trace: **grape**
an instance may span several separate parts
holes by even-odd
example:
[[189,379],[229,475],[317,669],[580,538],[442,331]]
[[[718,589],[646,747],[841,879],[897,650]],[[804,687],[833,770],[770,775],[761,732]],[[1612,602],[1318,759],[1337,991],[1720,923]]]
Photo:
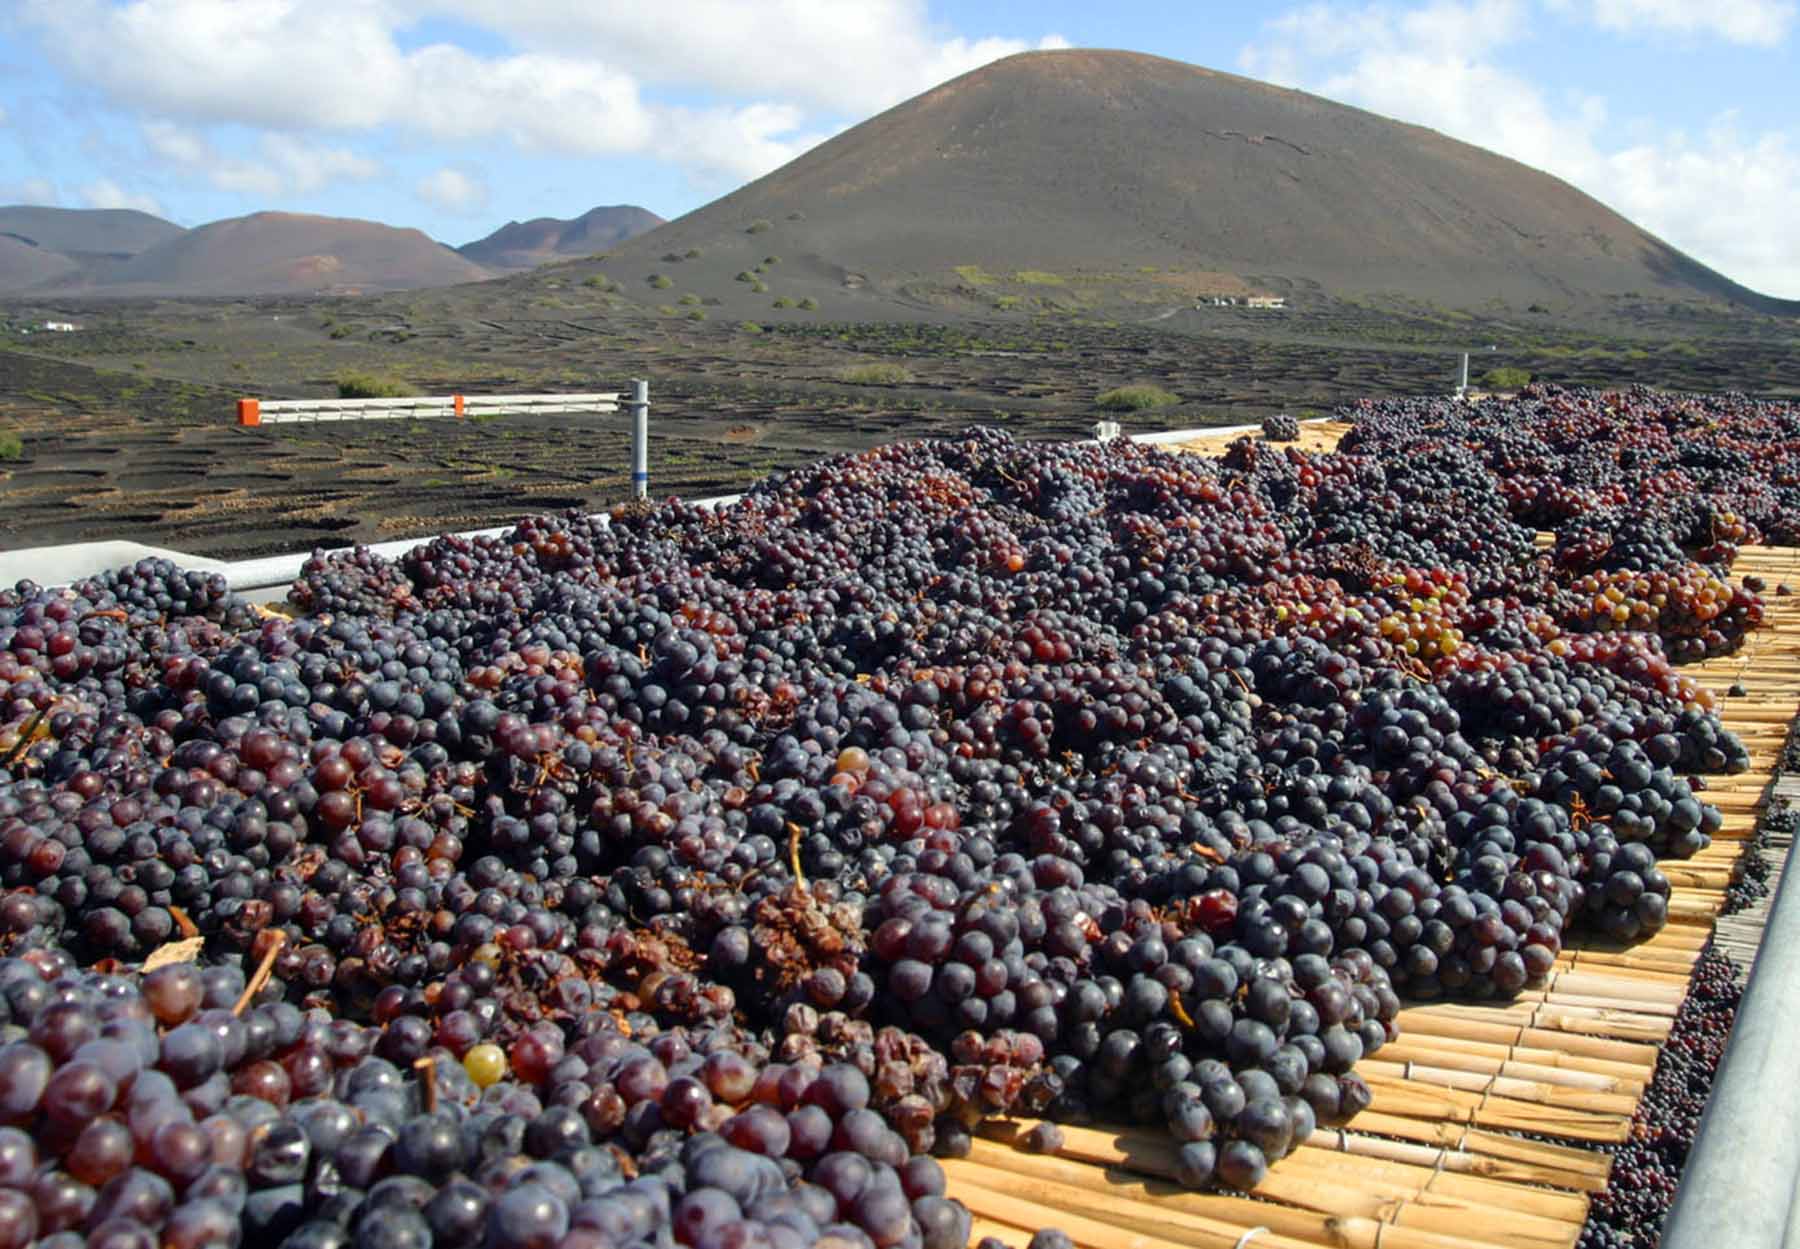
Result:
[[504,1053],[498,1046],[486,1042],[472,1046],[464,1057],[464,1064],[472,1080],[480,1087],[485,1088],[497,1083],[504,1073],[506,1060]]
[[972,1220],[966,1208],[939,1195],[929,1195],[915,1198],[912,1204],[912,1215],[921,1230],[923,1249],[965,1249],[969,1242]]
[[713,1188],[701,1188],[686,1195],[675,1208],[673,1225],[676,1237],[683,1243],[698,1249],[722,1228],[740,1218],[741,1212],[737,1202],[723,1191]]
[[[1214,463],[1126,443],[1063,447],[979,429],[835,458],[764,482],[718,513],[675,502],[607,516],[531,516],[496,538],[439,538],[392,562],[363,549],[315,554],[290,592],[294,618],[261,618],[216,579],[149,559],[58,590],[0,589],[0,756],[30,736],[0,776],[0,1021],[1,1191],[30,1189],[40,1236],[78,1228],[96,1244],[205,1243],[220,1234],[301,1245],[946,1244],[966,1241],[968,1222],[928,1155],[965,1156],[984,1118],[1036,1119],[1029,1145],[1057,1151],[1066,1125],[1135,1123],[1171,1131],[1184,1184],[1246,1189],[1318,1124],[1351,1120],[1371,1099],[1353,1067],[1394,1037],[1401,997],[1506,998],[1545,978],[1577,930],[1637,941],[1669,921],[1668,859],[1696,855],[1723,826],[1703,780],[1750,764],[1682,663],[1735,650],[1762,619],[1761,589],[1730,572],[1738,544],[1794,538],[1797,427],[1790,407],[1743,399],[1531,389],[1508,407],[1388,400],[1361,406],[1340,454],[1302,452],[1279,417]],[[191,930],[202,948],[147,974],[128,970]]]
[[10,1189],[0,1189],[0,1242],[10,1247],[23,1247],[31,1244],[38,1234],[38,1211],[32,1200],[23,1193]]
[[[376,1210],[364,1216],[358,1223],[353,1241],[354,1249],[428,1249],[433,1244],[430,1226],[422,1214],[411,1210],[387,1208]],[[530,1244],[539,1249],[547,1249],[555,1240],[540,1238],[530,1241],[504,1240],[497,1231],[495,1239],[498,1244]]]
[[202,1246],[217,1245],[234,1245],[239,1240],[240,1230],[237,1212],[219,1202],[207,1200],[190,1200],[172,1211],[163,1229],[163,1243],[173,1249],[198,1249]]
[[[15,1127],[0,1127],[0,1186],[11,1188],[22,1188],[29,1182],[36,1168],[38,1153],[36,1145],[27,1133]],[[127,1136],[127,1153],[129,1157],[129,1136]]]
[[43,1097],[53,1073],[53,1065],[49,1056],[36,1046],[21,1042],[15,1042],[0,1049],[0,1114],[11,1120],[21,1119],[35,1111]]
[[58,1068],[47,1083],[42,1098],[42,1111],[49,1120],[66,1124],[84,1124],[110,1109],[117,1095],[117,1083],[96,1063],[84,1060],[68,1062]]
[[1265,1097],[1250,1101],[1235,1120],[1234,1127],[1240,1138],[1258,1147],[1266,1157],[1280,1158],[1286,1154],[1293,1135],[1293,1119],[1284,1103],[1278,1099]]
[[1212,1184],[1218,1165],[1218,1151],[1212,1142],[1207,1140],[1191,1140],[1181,1145],[1176,1158],[1176,1177],[1184,1186],[1194,1189],[1206,1189]]
[[788,1154],[793,1138],[790,1122],[774,1109],[763,1105],[752,1105],[725,1122],[721,1129],[722,1135],[733,1145],[768,1157],[779,1158]]
[[1266,1175],[1268,1163],[1265,1153],[1255,1143],[1240,1139],[1226,1142],[1218,1153],[1216,1164],[1216,1176],[1227,1187],[1240,1191],[1250,1191]]

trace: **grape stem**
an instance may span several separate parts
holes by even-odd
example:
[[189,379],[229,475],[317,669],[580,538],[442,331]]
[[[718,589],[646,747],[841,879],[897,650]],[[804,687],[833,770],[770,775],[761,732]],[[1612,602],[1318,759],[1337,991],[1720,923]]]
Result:
[[33,741],[48,712],[48,707],[38,709],[22,730],[13,746],[0,761],[0,767],[11,767],[16,760]]
[[419,1073],[422,1087],[422,1109],[427,1114],[433,1113],[437,1110],[436,1059],[430,1056],[424,1056],[414,1061],[413,1068]]
[[800,838],[803,830],[799,824],[789,820],[788,825],[788,851],[790,863],[796,885],[802,892],[808,888],[808,882],[802,869],[800,857]]
[[285,931],[276,930],[271,944],[232,1010],[233,1015],[241,1016],[255,998],[267,984],[273,973],[274,964],[287,939]]

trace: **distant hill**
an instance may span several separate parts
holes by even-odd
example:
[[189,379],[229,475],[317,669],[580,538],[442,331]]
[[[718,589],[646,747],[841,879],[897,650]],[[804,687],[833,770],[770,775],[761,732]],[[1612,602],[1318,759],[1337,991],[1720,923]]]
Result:
[[9,236],[47,252],[129,256],[185,233],[183,227],[147,213],[134,210],[69,209],[40,206],[0,206],[0,236]]
[[138,254],[114,271],[98,294],[244,295],[249,294],[349,293],[422,288],[485,280],[493,274],[418,231],[363,220],[271,212],[208,223]]
[[47,250],[7,234],[0,234],[0,292],[30,289],[79,274],[79,268],[75,261],[59,252]]
[[961,76],[834,137],[760,180],[617,248],[601,270],[635,298],[659,305],[687,292],[721,300],[725,315],[775,315],[775,299],[815,299],[821,316],[868,317],[914,309],[931,313],[1138,304],[1182,307],[1209,293],[1387,294],[1454,307],[1573,305],[1624,295],[1711,300],[1769,311],[1800,310],[1732,283],[1556,177],[1432,131],[1299,92],[1166,59],[1126,52],[1070,50],[1018,54]]
[[549,262],[591,255],[664,224],[664,219],[636,205],[599,206],[572,220],[543,217],[524,222],[511,222],[487,236],[456,249],[465,258],[495,270],[509,271],[530,269]]

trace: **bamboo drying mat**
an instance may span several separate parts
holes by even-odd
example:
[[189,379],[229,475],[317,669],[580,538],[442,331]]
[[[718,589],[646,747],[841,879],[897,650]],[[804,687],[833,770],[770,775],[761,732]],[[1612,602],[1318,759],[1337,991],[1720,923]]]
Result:
[[[1279,450],[1294,447],[1309,453],[1333,452],[1342,438],[1352,427],[1351,422],[1326,420],[1300,423],[1300,436],[1298,441],[1266,443],[1269,447]],[[1170,450],[1207,455],[1221,455],[1226,445],[1240,437],[1252,437],[1261,442],[1260,437],[1241,433],[1223,434],[1208,434],[1202,431],[1189,441],[1171,445]]]
[[[1751,769],[1739,777],[1711,777],[1704,798],[1720,807],[1726,822],[1710,848],[1691,860],[1662,865],[1674,886],[1668,926],[1653,938],[1627,947],[1577,937],[1545,983],[1504,1004],[1438,1003],[1411,1005],[1400,1014],[1401,1038],[1358,1066],[1374,1093],[1373,1105],[1344,1129],[1320,1129],[1247,1196],[1189,1193],[1172,1182],[1174,1150],[1166,1134],[1139,1129],[1062,1128],[1066,1144],[1054,1157],[1024,1153],[1012,1143],[1031,1121],[990,1123],[968,1158],[945,1163],[951,1190],[975,1215],[973,1234],[1020,1246],[1040,1227],[1059,1226],[1083,1249],[1453,1249],[1572,1249],[1586,1218],[1589,1196],[1607,1183],[1610,1148],[1622,1141],[1713,925],[1800,702],[1800,597],[1775,597],[1777,582],[1800,586],[1800,548],[1745,548],[1733,572],[1764,576],[1768,620],[1738,654],[1683,669],[1717,694],[1721,715],[1750,751]],[[1303,425],[1318,450],[1330,450],[1348,424]],[[1218,453],[1227,438],[1183,443],[1183,450]],[[1746,689],[1741,697],[1725,696],[1735,682]],[[1557,1138],[1546,1144],[1515,1133]]]

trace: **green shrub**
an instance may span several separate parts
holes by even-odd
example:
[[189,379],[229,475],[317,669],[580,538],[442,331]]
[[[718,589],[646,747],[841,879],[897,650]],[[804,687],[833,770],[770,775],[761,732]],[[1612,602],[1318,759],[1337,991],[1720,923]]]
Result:
[[691,247],[683,254],[686,259],[694,259],[698,258],[703,254],[701,249],[697,247]]
[[776,255],[765,256],[762,262],[763,267],[773,266],[781,263],[781,258]]
[[686,319],[693,321],[704,321],[708,314],[703,310],[695,307],[686,313]]
[[701,300],[697,294],[690,293],[685,293],[676,301],[683,306],[700,306]]
[[21,438],[15,431],[7,430],[0,430],[0,461],[17,461],[23,457],[23,446]]
[[758,323],[746,320],[740,323],[738,328],[743,332],[751,334],[760,334],[764,332],[763,326]]
[[413,386],[401,379],[386,375],[358,372],[341,375],[337,380],[338,397],[345,399],[374,398],[397,398],[413,396],[419,393]]
[[751,289],[753,293],[766,293],[767,289],[766,284],[760,281],[755,281],[751,283]]
[[748,270],[744,270],[738,272],[735,276],[734,280],[745,283],[753,283],[757,280],[755,274]]
[[812,311],[817,310],[818,306],[817,300],[811,297],[807,297],[802,299],[798,302],[797,307],[803,310]]
[[329,333],[329,337],[334,340],[340,340],[350,335],[354,332],[353,327],[340,324],[333,327]]
[[760,218],[753,221],[746,228],[746,233],[754,235],[769,231],[773,228],[772,224],[769,220]]
[[658,305],[657,311],[661,316],[674,316],[678,313],[675,306],[667,304]]
[[671,288],[674,284],[671,278],[661,274],[652,274],[647,280],[651,288],[660,290]]
[[777,309],[786,309],[794,307],[794,301],[785,295],[774,299],[771,306]]
[[902,384],[913,380],[913,375],[902,365],[892,362],[876,362],[842,369],[837,376],[844,382],[869,385],[887,385]]
[[1516,390],[1528,384],[1531,380],[1531,373],[1525,369],[1514,367],[1497,367],[1486,372],[1481,379],[1482,384],[1488,389],[1500,391]]
[[1172,406],[1181,402],[1180,397],[1154,384],[1133,384],[1115,388],[1102,393],[1096,397],[1096,406],[1109,411],[1143,411]]

